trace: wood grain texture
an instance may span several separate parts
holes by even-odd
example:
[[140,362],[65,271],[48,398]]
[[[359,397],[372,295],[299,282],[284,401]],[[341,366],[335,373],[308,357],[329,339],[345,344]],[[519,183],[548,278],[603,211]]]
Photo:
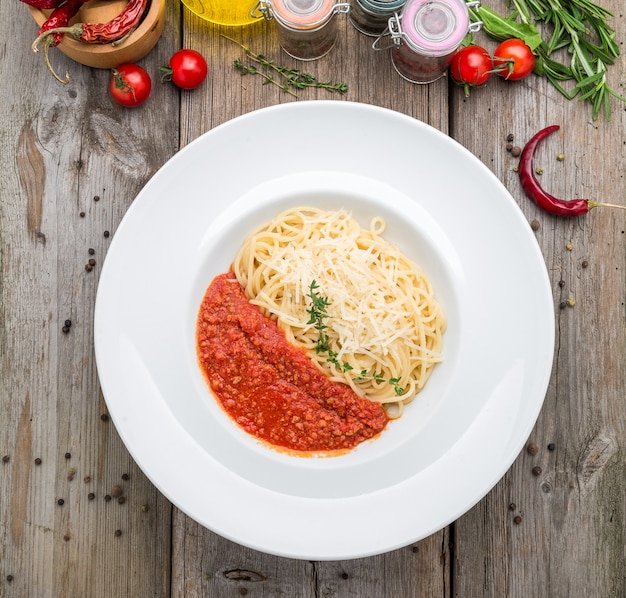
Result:
[[[15,36],[10,47],[4,42],[1,73],[11,85],[2,85],[2,197],[0,208],[2,227],[2,332],[0,396],[0,452],[10,458],[0,469],[1,521],[0,596],[169,596],[171,505],[155,490],[132,461],[110,421],[100,420],[106,409],[99,387],[93,351],[93,311],[99,271],[118,223],[140,188],[178,147],[179,111],[176,92],[165,86],[155,86],[151,101],[162,108],[133,114],[111,103],[105,91],[110,72],[83,67],[51,50],[54,63],[71,73],[68,86],[59,85],[46,71],[40,57],[31,55],[28,41],[37,30],[27,11],[2,3],[2,40],[8,40],[10,26]],[[173,47],[165,36],[153,56],[156,63],[165,62]],[[119,483],[124,489],[123,501],[105,499]],[[66,319],[72,321],[68,334],[62,331]],[[90,258],[96,263],[88,273],[85,268]]]
[[[544,214],[521,192],[513,156],[504,148],[509,132],[520,146],[542,126],[561,123],[561,130],[542,145],[536,160],[543,168],[542,182],[554,195],[626,203],[626,105],[614,101],[612,122],[593,121],[588,106],[568,101],[537,76],[515,84],[493,79],[467,98],[445,79],[426,86],[407,84],[392,69],[388,53],[372,50],[372,39],[359,34],[340,16],[338,45],[322,60],[299,64],[282,53],[270,22],[239,29],[214,27],[189,14],[177,1],[168,2],[164,32],[155,49],[140,63],[154,74],[178,47],[193,47],[209,58],[208,82],[193,92],[182,92],[155,79],[151,98],[142,108],[127,110],[112,104],[105,92],[109,72],[80,66],[52,50],[54,66],[72,77],[67,87],[55,82],[29,47],[37,29],[25,6],[0,2],[0,290],[0,455],[8,458],[0,462],[0,598],[281,596],[326,598],[399,596],[618,597],[626,595],[626,500],[624,496],[626,421],[626,217],[621,211],[599,208],[579,220],[564,220]],[[535,234],[552,284],[557,328],[553,371],[544,406],[528,441],[538,445],[534,456],[524,450],[499,483],[471,510],[445,529],[408,547],[375,557],[337,562],[310,562],[274,557],[234,544],[199,525],[169,503],[139,470],[107,416],[93,354],[93,315],[99,272],[112,237],[138,190],[176,151],[209,130],[243,113],[280,103],[324,99],[365,102],[404,112],[451,135],[483,161],[511,192],[527,220],[540,222]],[[317,90],[302,90],[294,97],[251,76],[241,77],[231,63],[244,52],[225,35],[275,60],[350,86],[344,97]],[[626,61],[622,55],[609,72],[613,89],[626,96]],[[618,0],[601,2],[614,10],[617,41],[626,39],[625,11]],[[387,139],[371,139],[371,152],[395,152]],[[304,127],[294,133],[294,150],[316,132]],[[256,164],[242,164],[241,168],[261,168],[266,155]],[[494,0],[488,5],[504,10],[504,0]],[[560,305],[574,298],[574,307]]]
[[[504,148],[507,134],[514,133],[516,144],[523,145],[538,129],[557,123],[561,129],[541,143],[535,163],[544,169],[540,181],[554,196],[566,198],[581,197],[624,204],[626,193],[626,151],[624,141],[626,118],[623,104],[612,102],[612,121],[592,120],[590,106],[568,101],[537,77],[515,86],[515,92],[503,81],[494,81],[465,101],[453,94],[452,109],[452,134],[485,162],[508,187],[530,223],[535,218],[541,225],[535,236],[543,253],[553,290],[556,325],[556,342],[553,373],[543,409],[528,442],[538,445],[536,456],[523,451],[505,477],[487,497],[455,524],[455,561],[453,587],[457,596],[619,596],[626,594],[623,553],[626,512],[622,489],[626,478],[624,443],[626,439],[625,367],[626,219],[622,211],[598,208],[581,218],[571,220],[553,217],[540,211],[523,193],[513,168],[517,162]],[[626,68],[623,57],[610,73],[610,85],[623,95]],[[623,7],[615,6],[617,15],[613,22],[620,40],[626,35]],[[467,113],[477,116],[476,128],[480,136],[465,127]],[[481,106],[486,100],[491,105],[486,113]],[[573,307],[566,306],[567,299],[576,301]],[[516,516],[523,517],[520,524],[513,523]],[[556,159],[558,153],[564,154],[563,162]]]

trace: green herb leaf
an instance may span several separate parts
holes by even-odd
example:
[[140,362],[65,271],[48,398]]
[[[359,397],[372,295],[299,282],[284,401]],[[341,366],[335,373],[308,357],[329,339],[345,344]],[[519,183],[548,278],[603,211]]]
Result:
[[[318,332],[318,336],[315,346],[315,350],[316,354],[327,353],[327,362],[333,364],[343,373],[351,371],[355,368],[347,362],[341,362],[338,358],[338,353],[331,349],[329,336],[323,332],[328,326],[323,322],[329,317],[327,309],[331,302],[328,297],[322,296],[319,291],[319,286],[314,279],[309,285],[309,291],[306,295],[310,300],[310,304],[306,311],[310,315],[306,325],[313,325]],[[385,379],[382,373],[372,372],[370,375],[367,370],[363,368],[354,379],[355,382],[360,382],[368,380],[372,380],[380,384],[384,383]],[[399,386],[400,378],[393,378],[388,381],[394,388],[395,393],[399,396],[405,393],[405,389]]]
[[[248,59],[261,66],[262,70],[252,66],[246,66],[238,58],[234,62],[234,66],[242,75],[253,74],[261,76],[264,80],[264,84],[273,83],[286,92],[297,97],[293,89],[301,90],[308,87],[322,89],[333,93],[345,94],[349,90],[346,83],[336,83],[331,80],[320,82],[312,75],[302,72],[296,68],[290,68],[276,64],[274,60],[268,59],[262,54],[256,54],[248,47],[225,35],[221,35],[226,39],[240,46],[244,51]],[[282,79],[277,81],[272,76],[272,72],[279,74]]]
[[523,41],[534,51],[542,44],[543,40],[540,34],[534,25],[526,23],[520,23],[514,20],[514,15],[505,18],[486,6],[481,6],[471,11],[475,16],[474,21],[482,21],[484,30],[488,36],[497,41],[502,41],[511,38],[518,38]]
[[[615,39],[615,31],[607,21],[614,16],[611,12],[590,0],[508,0],[510,13],[504,16],[485,6],[469,7],[472,22],[482,21],[484,34],[497,41],[515,37],[522,39],[536,55],[535,74],[546,78],[563,96],[570,100],[576,97],[591,104],[594,121],[603,107],[606,120],[610,120],[610,98],[614,97],[623,102],[626,100],[609,87],[606,76],[608,66],[612,65],[621,51]],[[568,63],[561,62],[554,54],[560,50],[566,50],[570,59]],[[543,41],[536,24],[546,25],[541,31],[551,31],[550,37]],[[570,82],[573,88],[569,92],[560,82]]]

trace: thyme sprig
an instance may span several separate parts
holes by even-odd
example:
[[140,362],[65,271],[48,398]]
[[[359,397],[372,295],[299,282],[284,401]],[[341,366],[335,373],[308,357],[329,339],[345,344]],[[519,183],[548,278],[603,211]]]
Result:
[[[309,286],[309,292],[306,296],[310,298],[310,304],[306,311],[309,315],[308,325],[312,325],[318,334],[315,346],[316,354],[327,353],[327,362],[333,364],[343,373],[354,370],[353,366],[349,363],[338,359],[338,353],[332,350],[330,346],[330,339],[326,331],[328,327],[325,322],[329,315],[326,309],[331,303],[328,297],[320,295],[319,286],[314,279]],[[354,379],[357,382],[372,380],[377,383],[384,383],[386,378],[375,370],[371,372],[366,369],[362,369]],[[405,389],[399,385],[401,378],[389,378],[388,383],[393,386],[395,393],[399,396],[405,393]]]
[[[589,0],[507,0],[510,11],[510,15],[504,16],[485,6],[470,9],[472,21],[483,21],[483,30],[489,37],[498,41],[512,37],[517,37],[525,41],[536,55],[535,73],[546,78],[560,93],[570,100],[576,98],[591,103],[593,120],[597,119],[599,113],[603,108],[606,120],[610,120],[611,109],[610,104],[611,96],[625,103],[626,99],[608,86],[607,69],[620,55],[619,46],[615,39],[615,30],[608,24],[608,19],[614,16],[610,11]],[[559,51],[566,52],[569,60],[560,60]],[[570,90],[563,87],[568,81]],[[538,23],[541,27],[541,34],[537,27]]]
[[272,83],[280,87],[284,91],[297,98],[297,94],[290,89],[288,85],[279,83],[270,75],[264,72],[253,65],[246,66],[239,59],[235,59],[233,63],[236,69],[239,71],[242,76],[250,74],[261,76],[264,80],[263,85]]
[[320,81],[314,76],[297,69],[278,64],[274,60],[266,58],[263,54],[257,54],[248,47],[225,35],[226,39],[240,46],[253,64],[245,64],[239,59],[235,59],[233,64],[242,76],[251,74],[261,76],[264,80],[264,84],[274,84],[284,91],[296,97],[297,93],[293,90],[301,90],[307,88],[323,89],[333,93],[345,94],[349,90],[346,83],[336,83],[331,80],[325,81]]

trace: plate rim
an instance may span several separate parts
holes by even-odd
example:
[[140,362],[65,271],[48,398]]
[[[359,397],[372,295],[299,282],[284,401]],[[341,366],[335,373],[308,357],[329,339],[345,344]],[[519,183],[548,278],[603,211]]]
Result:
[[[465,157],[473,161],[510,199],[511,206],[521,214],[519,207],[509,192],[491,170],[457,141],[428,124],[387,108],[356,102],[332,100],[311,100],[275,105],[248,112],[223,123],[199,136],[176,153],[157,171],[140,191],[122,219],[109,247],[103,266],[98,288],[94,313],[94,341],[99,382],[113,421],[127,449],[144,473],[165,497],[201,525],[230,540],[257,550],[283,557],[316,560],[336,560],[371,556],[399,548],[441,529],[469,510],[488,493],[508,470],[530,434],[542,407],[552,371],[552,360],[543,375],[543,379],[537,386],[543,389],[541,399],[537,401],[533,414],[519,433],[517,453],[508,456],[492,474],[484,489],[459,511],[451,514],[445,521],[439,520],[427,534],[413,539],[394,540],[387,538],[376,548],[371,545],[358,549],[340,545],[326,552],[308,552],[306,547],[287,546],[279,547],[242,537],[237,533],[188,512],[189,507],[182,506],[179,498],[163,485],[162,478],[151,469],[147,472],[142,465],[141,452],[131,431],[127,430],[124,418],[115,408],[111,409],[111,396],[107,397],[109,385],[102,379],[101,374],[106,368],[103,364],[106,358],[103,354],[101,321],[103,314],[105,295],[100,289],[105,289],[109,279],[109,255],[114,256],[116,251],[118,235],[124,235],[124,232],[150,187],[168,165],[184,158],[186,154],[219,132],[262,118],[287,111],[327,111],[360,110],[402,120],[411,125],[435,135],[445,138],[446,143],[453,142]],[[554,350],[554,315],[550,285],[544,260],[539,248],[535,246],[535,259],[539,258],[542,266],[543,278],[542,290],[547,293],[546,314],[551,325],[544,342],[544,350],[552,357]],[[189,438],[190,442],[184,448],[193,455],[202,450]],[[220,470],[219,478],[233,482],[232,473]],[[466,459],[457,451],[452,451],[445,459]],[[261,493],[268,500],[276,498],[270,490],[263,489]],[[320,500],[329,508],[334,499],[308,499],[304,501]],[[367,497],[359,497],[354,503],[360,503]],[[390,489],[380,489],[379,494],[384,494]],[[216,463],[216,471],[222,464]],[[529,231],[528,238],[533,239]]]

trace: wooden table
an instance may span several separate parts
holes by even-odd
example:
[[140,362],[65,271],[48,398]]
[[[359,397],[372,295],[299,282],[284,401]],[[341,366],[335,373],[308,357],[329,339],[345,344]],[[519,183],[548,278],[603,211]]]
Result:
[[[280,51],[273,28],[265,21],[242,29],[222,29],[200,21],[174,0],[168,1],[165,30],[155,49],[140,63],[156,77],[152,94],[145,106],[130,110],[115,105],[106,94],[109,72],[80,66],[51,51],[59,70],[70,69],[71,83],[62,86],[48,74],[41,58],[29,50],[37,30],[26,8],[15,0],[3,0],[0,9],[0,124],[0,315],[0,455],[7,455],[0,465],[0,597],[286,596],[290,597],[471,596],[626,596],[626,566],[626,362],[626,216],[622,211],[598,208],[580,219],[561,219],[542,212],[523,194],[514,167],[517,161],[504,147],[510,133],[521,146],[539,129],[555,122],[563,127],[540,152],[545,184],[555,195],[626,203],[626,105],[614,100],[611,121],[592,120],[589,105],[568,101],[537,76],[515,84],[496,79],[467,97],[445,78],[424,87],[405,82],[391,68],[388,53],[371,51],[372,39],[361,35],[341,16],[339,43],[327,57],[301,66],[321,78],[347,82],[350,91],[340,99],[374,104],[406,113],[449,134],[481,159],[512,193],[529,222],[538,220],[536,234],[553,287],[556,335],[553,372],[542,412],[528,441],[538,446],[536,455],[524,450],[494,489],[470,511],[431,537],[388,554],[345,562],[308,562],[270,556],[233,544],[199,525],[171,505],[146,478],[124,447],[107,413],[96,370],[92,324],[99,273],[111,239],[137,192],[174,153],[204,132],[244,112],[296,99],[275,87],[236,73],[232,60],[243,57],[242,50],[219,34],[224,33],[282,63],[297,64]],[[208,58],[210,73],[205,85],[189,93],[158,82],[157,69],[180,46],[196,48]],[[626,60],[622,56],[609,72],[611,86],[626,96]],[[626,21],[621,0],[604,0],[603,5],[614,10],[618,41],[626,39]],[[334,98],[323,91],[300,91],[299,100]],[[104,499],[121,485],[126,503]],[[90,258],[97,262],[90,273],[84,267]],[[504,11],[504,2],[497,0],[488,4]],[[262,168],[262,164],[243,164],[241,168]],[[61,331],[69,318],[70,333]],[[562,151],[562,163],[552,158]]]

